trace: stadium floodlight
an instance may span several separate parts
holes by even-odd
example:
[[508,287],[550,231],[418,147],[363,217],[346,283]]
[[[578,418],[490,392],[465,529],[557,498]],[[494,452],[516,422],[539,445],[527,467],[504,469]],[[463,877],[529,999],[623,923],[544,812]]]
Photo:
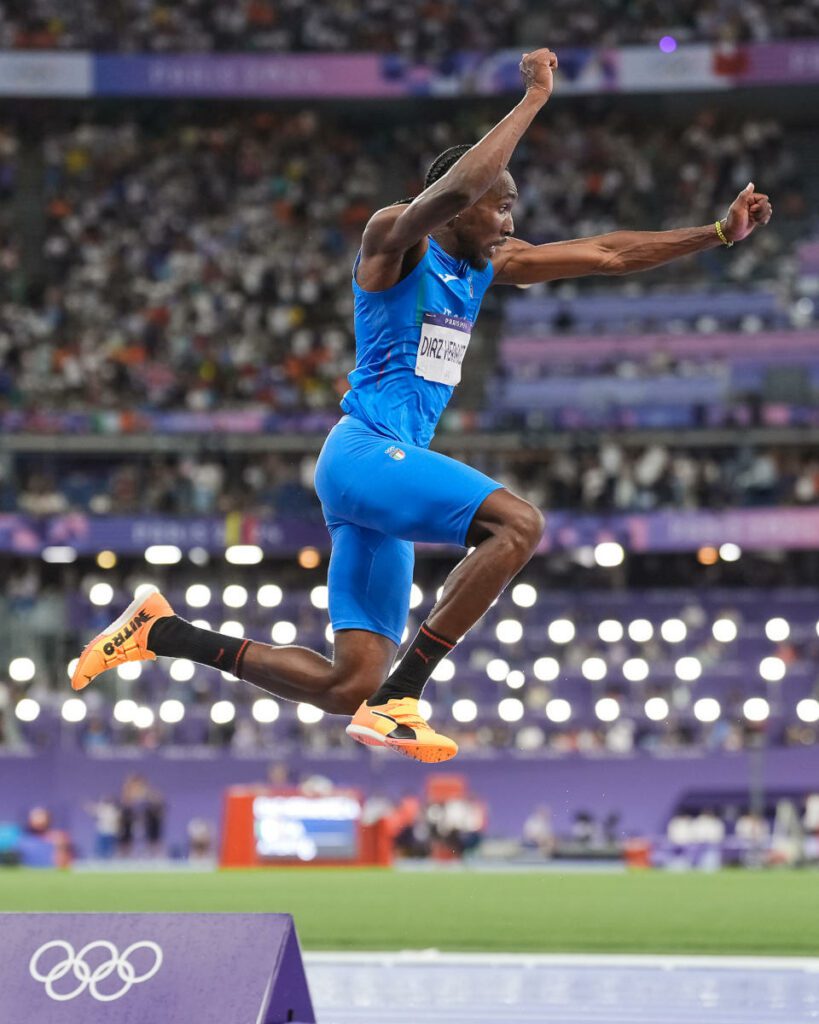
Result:
[[87,707],[84,701],[75,697],[66,699],[62,706],[61,713],[63,720],[69,723],[79,723],[85,719],[87,712]]
[[742,553],[741,549],[736,543],[723,543],[719,549],[719,554],[721,559],[727,562],[734,562],[740,560]]
[[712,723],[719,719],[721,712],[721,707],[719,703],[715,698],[709,697],[702,697],[695,702],[693,708],[694,714],[698,721],[705,723]]
[[780,658],[776,656],[770,656],[762,659],[759,666],[759,672],[761,677],[768,682],[776,682],[780,681],[784,678],[786,671],[786,666],[784,661]]
[[210,562],[210,553],[204,548],[200,546],[195,546],[188,551],[188,558],[193,564],[199,567],[204,567]]
[[230,672],[226,671],[222,671],[221,674],[222,679],[226,681],[231,683],[239,681],[238,677]]
[[89,591],[89,599],[92,604],[99,607],[104,607],[109,605],[113,599],[114,595],[113,587],[108,582],[97,582],[92,585]]
[[497,639],[501,642],[510,644],[519,642],[523,635],[523,626],[518,620],[512,619],[505,619],[497,623],[496,632]]
[[687,628],[684,622],[678,618],[671,618],[666,620],[661,624],[660,631],[662,637],[666,642],[675,644],[683,641],[687,635]]
[[155,583],[148,581],[142,581],[134,588],[134,600],[142,600],[148,597],[158,589]]
[[565,644],[569,643],[574,639],[576,631],[574,623],[568,619],[563,618],[555,620],[549,624],[548,631],[548,636],[551,641],[556,644]]
[[603,722],[613,722],[620,716],[620,707],[619,703],[616,699],[609,697],[603,697],[598,700],[595,705],[595,713],[598,719]]
[[693,682],[700,678],[702,671],[702,665],[699,659],[693,656],[685,656],[678,659],[675,664],[675,673],[680,680],[688,682]]
[[271,630],[271,637],[274,643],[282,645],[288,645],[293,643],[297,635],[297,628],[295,624],[286,620],[275,622]]
[[493,658],[486,664],[486,672],[488,676],[492,681],[499,682],[505,681],[510,671],[510,665],[503,659],[497,658]]
[[129,661],[117,666],[117,673],[120,679],[127,681],[133,681],[139,678],[142,672],[142,663],[137,661]]
[[433,712],[433,708],[431,704],[428,700],[422,698],[419,700],[418,705],[419,714],[426,719],[431,719]]
[[645,659],[637,657],[627,659],[623,664],[622,671],[624,678],[630,682],[640,682],[645,680],[649,674],[649,664]]
[[278,719],[280,712],[279,706],[277,702],[271,698],[259,698],[253,704],[251,709],[253,718],[260,724],[268,724],[272,723]]
[[281,602],[283,598],[283,593],[282,588],[275,584],[265,584],[260,586],[257,592],[257,603],[262,607],[269,608],[278,606]]
[[248,599],[248,592],[244,586],[237,584],[230,584],[224,588],[222,598],[224,605],[231,608],[239,608],[244,607]]
[[796,714],[802,722],[812,724],[819,721],[819,700],[812,698],[803,698],[796,704]]
[[262,548],[257,545],[232,545],[228,547],[225,552],[225,558],[228,563],[235,565],[254,565],[260,563],[264,556]]
[[452,707],[452,716],[457,722],[466,723],[474,721],[477,716],[477,706],[474,700],[468,699],[460,699],[455,701]]
[[171,698],[163,701],[160,706],[158,714],[161,721],[166,724],[177,724],[185,717],[185,709],[184,705],[180,700]]
[[219,631],[229,636],[236,638],[242,638],[244,635],[244,627],[242,623],[236,620],[226,620],[221,625]]
[[211,630],[210,621],[202,618],[192,619],[191,623],[192,625],[202,629]]
[[69,662],[67,666],[67,674],[69,678],[72,678],[74,674],[79,663],[79,659],[80,658],[76,657]]
[[328,623],[325,629],[325,639],[328,644],[334,645],[334,631],[331,623]]
[[421,589],[417,584],[413,583],[411,587],[410,596],[410,608],[413,609],[421,605],[424,599],[423,591]]
[[148,729],[154,724],[155,716],[151,708],[144,706],[138,706],[133,718],[133,723],[136,728],[141,729]]
[[455,674],[455,665],[450,659],[444,659],[440,661],[431,674],[431,678],[437,682],[448,682],[452,680]]
[[677,42],[673,36],[665,35],[658,41],[658,46],[661,52],[668,54],[675,52],[677,48]]
[[524,704],[518,698],[508,697],[501,700],[498,704],[498,714],[501,719],[506,722],[514,722],[518,721],[523,717],[524,711]]
[[527,608],[534,606],[537,600],[537,591],[535,587],[527,583],[519,583],[514,586],[512,590],[512,600],[518,607]]
[[318,722],[323,718],[324,712],[320,709],[309,703],[299,703],[297,706],[297,716],[300,722],[304,724],[314,724]]
[[21,683],[30,681],[34,676],[36,672],[36,667],[34,661],[28,657],[16,657],[9,663],[8,674],[12,681]]
[[664,697],[654,696],[645,701],[644,710],[647,718],[654,722],[664,721],[669,716],[669,703]]
[[518,689],[523,687],[525,683],[525,676],[523,672],[519,670],[511,670],[507,676],[506,683],[511,689]]
[[193,678],[195,671],[195,667],[194,662],[188,659],[180,658],[172,661],[170,667],[169,672],[172,679],[178,682],[186,682]]
[[210,716],[215,725],[225,725],[231,723],[235,717],[236,711],[234,703],[228,700],[219,700],[214,703],[211,709]]
[[589,681],[599,681],[605,678],[607,671],[607,667],[605,662],[601,657],[592,656],[585,659],[581,665],[581,672],[583,677]]
[[113,709],[113,716],[116,721],[121,724],[131,724],[138,709],[136,702],[130,699],[121,699],[116,702]]
[[401,643],[402,645],[406,643],[409,638],[410,633],[409,626],[406,624],[402,632]]
[[547,702],[545,709],[546,715],[549,720],[554,723],[564,723],[570,719],[572,710],[569,701],[562,698],[553,698]]
[[444,589],[443,585],[440,585],[436,592],[436,602],[441,600],[441,598],[443,594]]
[[18,720],[24,722],[32,722],[36,720],[40,713],[40,705],[36,699],[25,697],[18,702],[15,707],[15,714]]
[[104,570],[109,570],[115,567],[118,560],[115,552],[108,550],[103,550],[98,553],[96,559],[97,565]]
[[177,564],[182,558],[182,551],[177,545],[164,544],[162,545],[150,545],[145,551],[144,555],[145,559],[149,564],[158,565],[168,565]]
[[329,602],[329,594],[327,585],[318,585],[313,587],[310,593],[310,600],[313,607],[322,610],[327,610]]
[[607,568],[614,567],[621,565],[624,560],[625,554],[623,546],[616,542],[608,541],[599,543],[594,547],[594,560],[598,566]]
[[551,682],[558,678],[560,671],[560,666],[557,660],[553,657],[545,656],[537,659],[533,666],[534,674],[537,679],[544,682]]
[[623,626],[618,620],[608,619],[600,623],[598,629],[598,635],[601,641],[608,643],[615,643],[621,641],[624,635],[624,630]]
[[77,553],[76,549],[70,546],[62,545],[54,545],[43,548],[41,555],[44,562],[51,564],[70,564],[77,560]]
[[649,641],[653,636],[654,630],[650,621],[641,617],[630,622],[628,628],[628,634],[630,639],[637,643],[644,643]]
[[767,621],[765,628],[765,632],[768,639],[773,642],[781,642],[787,640],[790,635],[790,626],[786,619],[778,616]]
[[185,596],[186,603],[189,607],[196,608],[202,608],[207,606],[211,600],[211,590],[207,585],[199,583],[200,584],[193,584],[187,588]]
[[738,632],[737,624],[731,619],[727,618],[721,618],[714,621],[712,628],[712,635],[718,642],[725,643],[729,643],[736,639]]
[[759,697],[751,697],[746,700],[743,705],[743,714],[748,721],[755,722],[762,722],[768,719],[770,712],[770,707],[768,702],[765,698]]

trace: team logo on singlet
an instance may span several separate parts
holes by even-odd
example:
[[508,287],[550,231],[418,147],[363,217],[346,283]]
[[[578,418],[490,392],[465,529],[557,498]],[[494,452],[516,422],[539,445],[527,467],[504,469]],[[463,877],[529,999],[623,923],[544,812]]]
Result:
[[394,444],[385,449],[385,453],[395,461],[402,461],[405,457],[405,452]]

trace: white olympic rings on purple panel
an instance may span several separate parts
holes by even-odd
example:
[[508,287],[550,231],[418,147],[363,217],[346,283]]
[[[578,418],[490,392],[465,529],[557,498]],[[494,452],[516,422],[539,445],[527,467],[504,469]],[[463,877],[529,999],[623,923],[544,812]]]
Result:
[[[68,1001],[75,998],[87,989],[94,999],[101,1002],[109,1002],[121,998],[135,985],[147,981],[157,973],[163,963],[163,953],[161,947],[153,941],[145,940],[133,943],[120,954],[112,942],[105,940],[92,941],[76,952],[69,941],[58,939],[46,943],[39,947],[31,957],[29,967],[30,974],[36,981],[44,983],[46,992],[51,999],[57,1001]],[[139,976],[130,961],[132,954],[141,949],[149,950],[155,961],[149,969]],[[65,955],[44,973],[40,968],[40,960],[49,950],[60,949]],[[100,992],[98,986],[115,972],[123,984],[112,992]],[[86,959],[91,950],[102,949],[109,955],[93,969]],[[59,981],[73,973],[72,983],[73,987],[67,991],[57,991],[55,987]],[[74,978],[78,984],[73,985]]]

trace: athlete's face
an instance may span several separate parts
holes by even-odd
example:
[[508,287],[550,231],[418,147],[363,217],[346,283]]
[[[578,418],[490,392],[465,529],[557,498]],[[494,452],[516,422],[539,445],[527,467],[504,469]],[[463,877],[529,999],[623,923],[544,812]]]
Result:
[[518,195],[514,180],[508,171],[504,171],[495,183],[479,201],[456,218],[454,225],[459,248],[472,267],[479,270],[484,269],[503,243],[515,231],[511,212]]

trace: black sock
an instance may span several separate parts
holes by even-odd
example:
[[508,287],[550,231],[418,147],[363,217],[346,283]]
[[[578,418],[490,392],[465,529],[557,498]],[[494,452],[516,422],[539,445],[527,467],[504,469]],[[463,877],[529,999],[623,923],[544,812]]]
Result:
[[250,641],[226,635],[196,626],[177,615],[159,618],[151,628],[148,638],[148,648],[158,656],[188,659],[197,663],[228,672],[239,677],[245,652]]
[[439,662],[454,649],[455,644],[435,633],[424,623],[395,670],[367,702],[370,707],[385,703],[388,699],[408,697],[420,698],[427,680]]

